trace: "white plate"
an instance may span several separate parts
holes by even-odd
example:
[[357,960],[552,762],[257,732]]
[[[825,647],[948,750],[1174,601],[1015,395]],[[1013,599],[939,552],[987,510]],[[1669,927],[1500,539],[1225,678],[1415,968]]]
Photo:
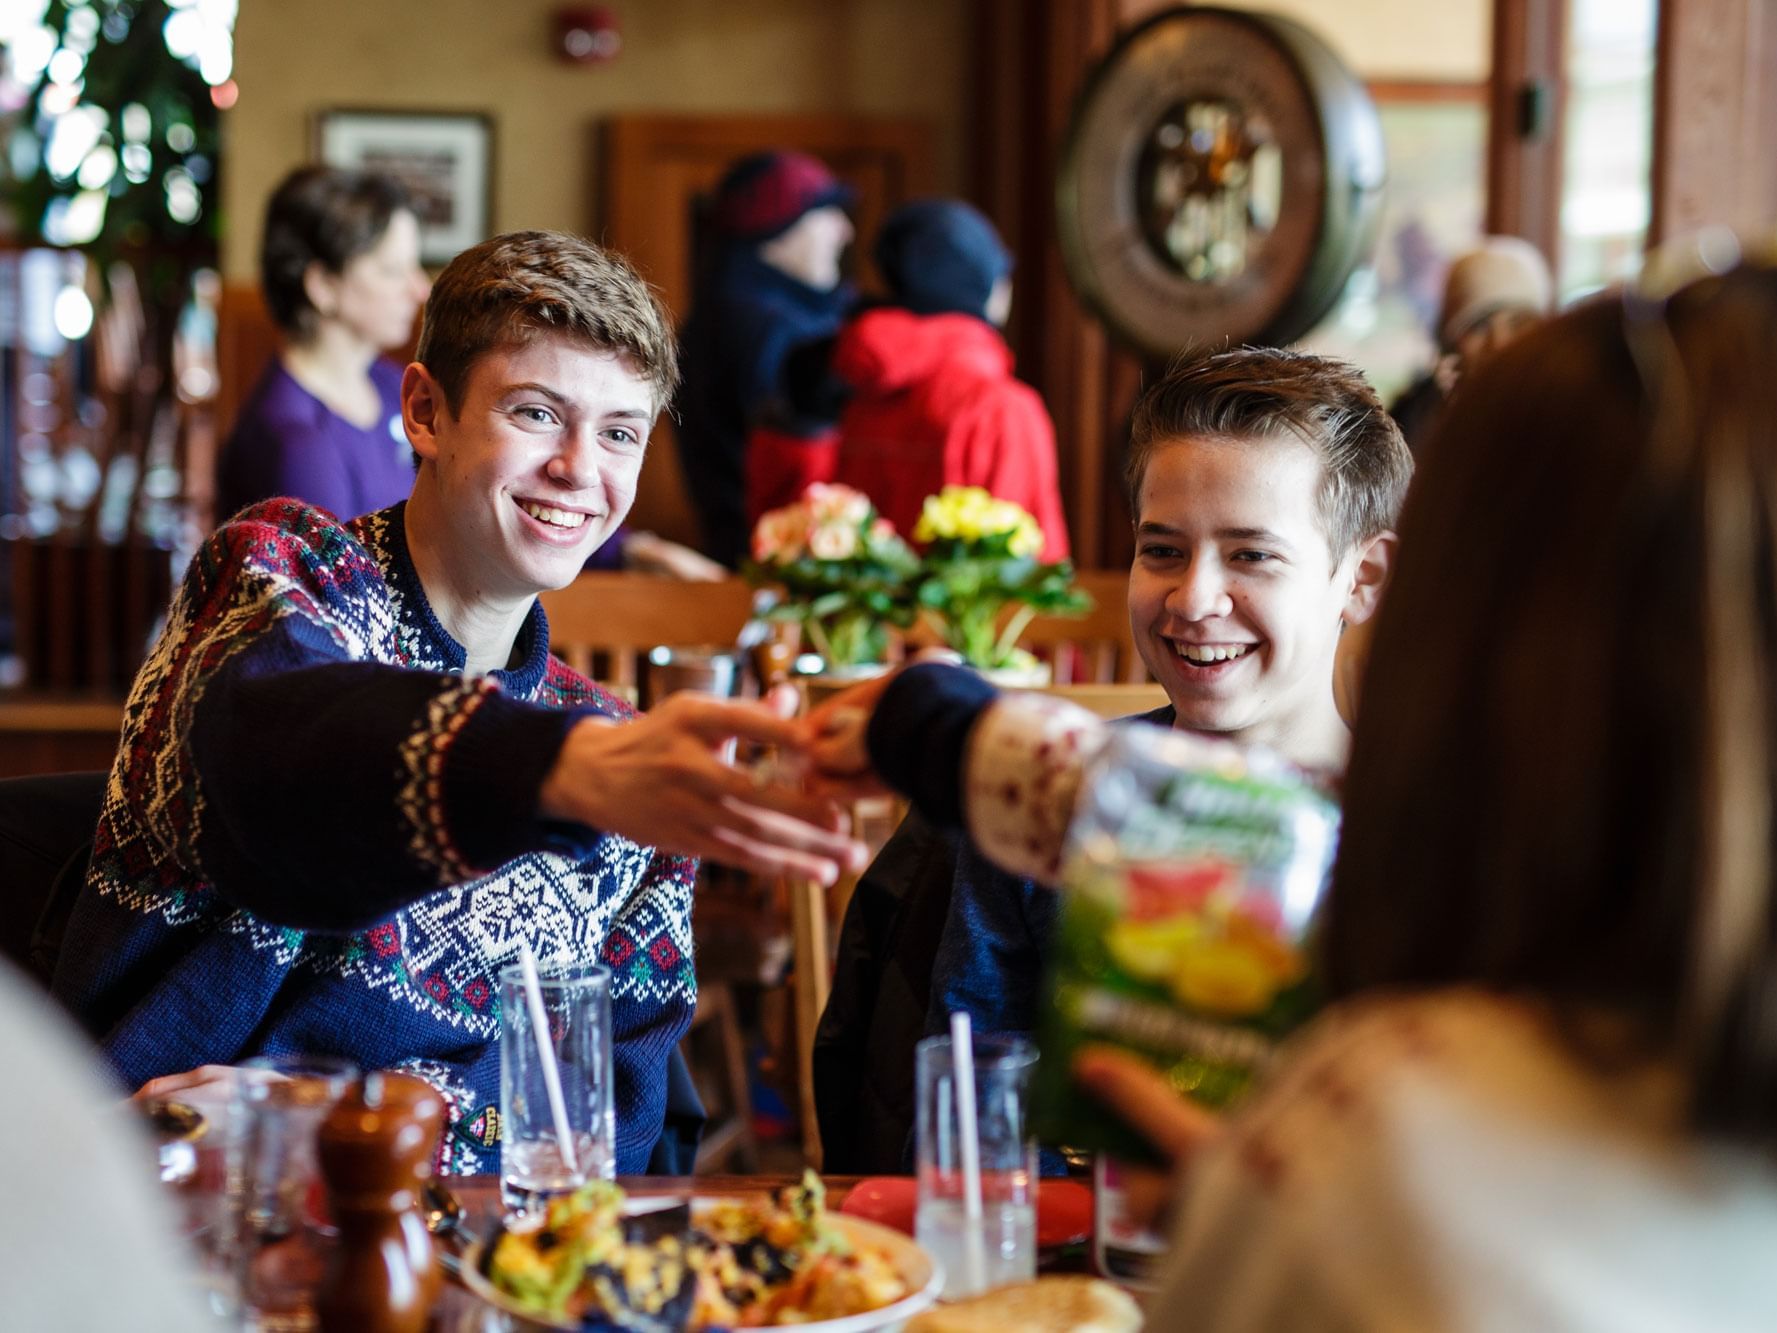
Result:
[[[843,1318],[792,1325],[805,1333],[893,1333],[903,1322],[932,1305],[942,1291],[944,1276],[940,1265],[910,1237],[881,1225],[836,1212],[828,1214],[830,1222],[856,1246],[869,1246],[885,1253],[910,1293],[887,1307]],[[555,1320],[526,1312],[491,1284],[481,1271],[483,1242],[478,1241],[463,1253],[459,1277],[467,1288],[494,1308],[531,1325],[580,1333],[579,1321]],[[725,1200],[696,1199],[692,1205],[694,1216]]]

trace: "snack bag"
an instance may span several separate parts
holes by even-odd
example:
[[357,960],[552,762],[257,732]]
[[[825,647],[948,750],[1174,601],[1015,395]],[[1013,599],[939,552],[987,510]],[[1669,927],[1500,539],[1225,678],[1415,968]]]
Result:
[[1106,1151],[1131,1160],[1153,1160],[1153,1149],[1074,1086],[1068,1073],[1075,1050],[1087,1042],[1116,1045],[1149,1059],[1180,1090],[1215,1108],[1231,1104],[1267,1065],[1277,1042],[1314,1012],[1319,1000],[1309,965],[1309,935],[1336,847],[1339,808],[1303,774],[1277,756],[1154,727],[1128,725],[1118,731],[1088,773],[1068,836],[1062,871],[1063,901],[1038,1039],[1041,1053],[1033,1094],[1033,1125],[1040,1141]]

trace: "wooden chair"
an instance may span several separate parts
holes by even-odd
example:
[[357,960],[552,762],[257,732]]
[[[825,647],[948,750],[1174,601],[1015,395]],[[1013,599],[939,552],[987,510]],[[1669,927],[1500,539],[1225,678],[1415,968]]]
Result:
[[[587,572],[565,589],[544,593],[541,598],[550,624],[551,646],[572,668],[612,686],[634,699],[647,653],[655,647],[731,647],[752,614],[753,592],[739,577],[712,583],[694,583],[635,573]],[[757,1150],[752,1132],[745,1049],[734,992],[735,977],[711,970],[699,956],[699,1004],[683,1049],[712,1116],[696,1158],[699,1172],[722,1166],[745,1172],[756,1168]]]
[[13,694],[0,694],[0,779],[85,769],[108,770],[115,756],[121,731],[124,705],[121,699]]
[[551,647],[573,668],[596,679],[633,690],[640,682],[645,655],[656,646],[731,648],[752,613],[753,590],[736,576],[716,582],[686,582],[643,574],[594,572],[583,574],[567,588],[542,594],[541,600],[550,623]]
[[1077,585],[1092,595],[1096,606],[1083,617],[1037,616],[1029,622],[1019,639],[1021,645],[1053,661],[1058,683],[1135,684],[1151,679],[1135,647],[1126,606],[1128,575],[1127,570],[1081,571],[1076,578]]
[[831,992],[832,981],[833,939],[825,890],[813,880],[787,879],[785,886],[790,906],[793,944],[791,981],[798,1102],[797,1111],[805,1163],[819,1170],[822,1154],[812,1079],[812,1052],[817,1028]]
[[758,1170],[757,1146],[753,1132],[746,1052],[733,986],[727,979],[700,977],[697,1004],[691,1026],[680,1046],[710,1118],[696,1154],[696,1173],[703,1174],[722,1168],[741,1175]]

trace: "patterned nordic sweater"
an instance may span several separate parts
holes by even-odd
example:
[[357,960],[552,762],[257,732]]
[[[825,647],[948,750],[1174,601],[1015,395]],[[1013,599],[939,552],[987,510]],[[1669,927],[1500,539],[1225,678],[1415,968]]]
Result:
[[547,654],[547,623],[537,604],[519,638],[520,666],[465,678],[463,650],[434,618],[405,549],[402,504],[342,526],[322,511],[281,499],[250,508],[212,535],[194,559],[130,696],[86,883],[64,942],[53,989],[94,1034],[129,1087],[166,1073],[273,1052],[338,1053],[365,1068],[398,1068],[425,1077],[447,1100],[440,1169],[463,1173],[497,1168],[499,971],[526,939],[545,963],[598,959],[613,969],[618,1171],[641,1172],[663,1125],[668,1055],[688,1025],[695,999],[690,922],[693,863],[579,826],[537,819],[536,794],[572,722],[587,712],[630,717],[628,706]]

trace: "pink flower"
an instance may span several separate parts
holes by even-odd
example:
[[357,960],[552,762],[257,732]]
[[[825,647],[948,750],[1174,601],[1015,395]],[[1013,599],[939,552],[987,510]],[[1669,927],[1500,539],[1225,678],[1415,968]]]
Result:
[[812,483],[806,490],[804,497],[812,523],[818,527],[834,523],[844,523],[857,527],[867,522],[873,508],[867,496],[852,488],[834,484]]
[[856,525],[830,521],[820,525],[807,537],[808,551],[819,560],[842,560],[851,558],[859,552],[859,532]]
[[793,505],[768,512],[761,516],[755,528],[752,545],[754,559],[762,564],[783,564],[791,562],[800,555],[806,538],[807,524],[806,515],[800,506]]

